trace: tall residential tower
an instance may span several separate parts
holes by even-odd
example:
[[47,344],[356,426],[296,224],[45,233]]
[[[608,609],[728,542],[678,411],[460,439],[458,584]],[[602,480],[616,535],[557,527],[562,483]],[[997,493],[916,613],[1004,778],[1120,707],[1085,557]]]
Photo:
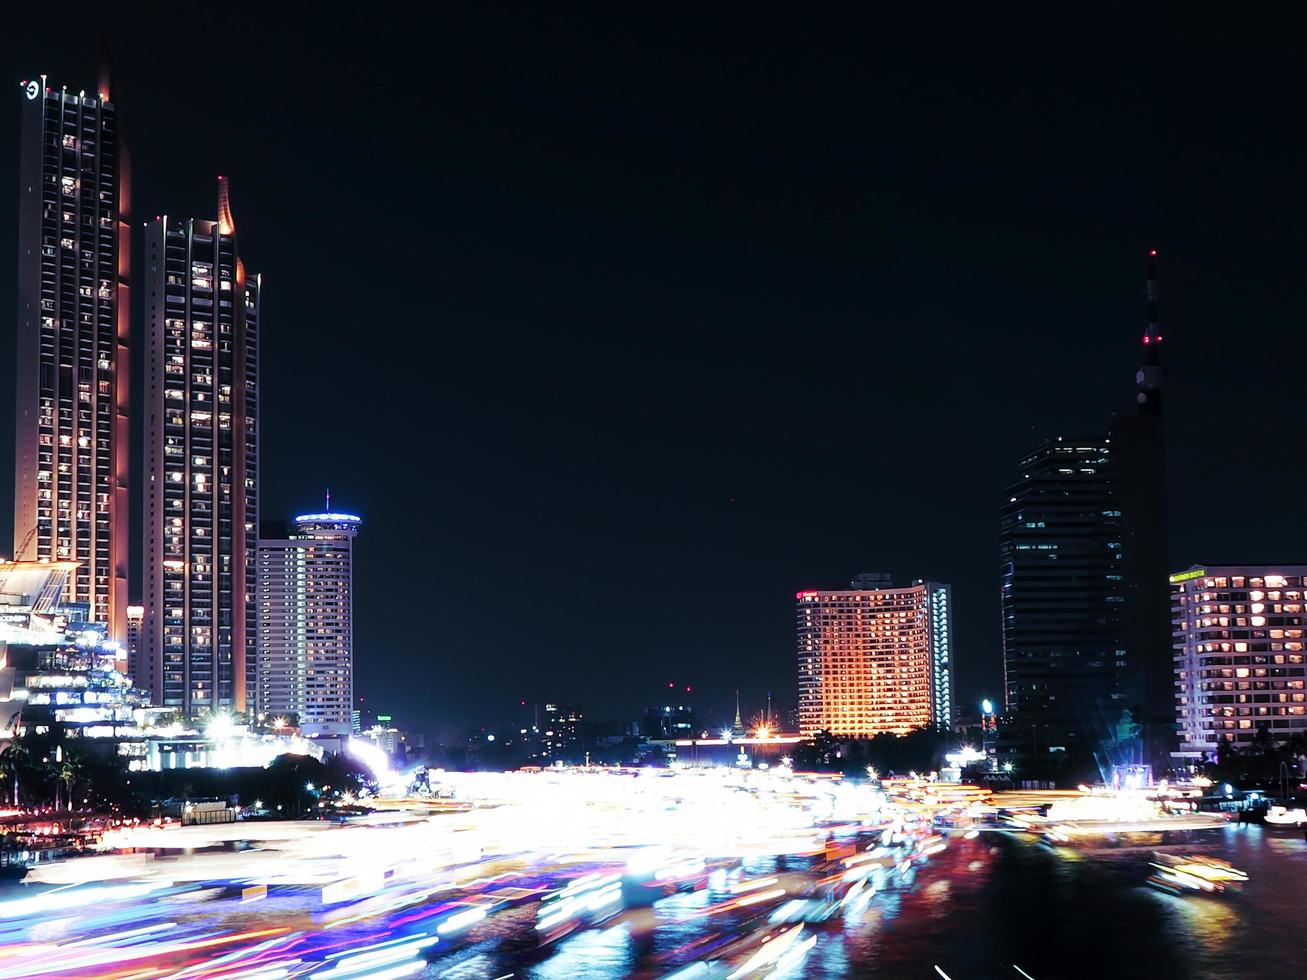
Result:
[[353,624],[352,549],[361,518],[350,514],[329,512],[297,516],[293,530],[284,537],[263,537],[259,543],[257,713],[266,720],[294,716],[307,737],[347,737],[353,729]]
[[144,618],[137,664],[131,666],[137,684],[151,691],[155,704],[179,708],[189,718],[223,712],[244,713],[253,703],[257,639],[258,407],[260,276],[248,276],[240,259],[226,180],[219,178],[216,220],[156,218],[146,228],[149,333],[145,361]]
[[122,643],[126,633],[128,544],[129,180],[126,149],[120,141],[117,110],[104,83],[93,94],[54,88],[42,77],[22,84],[18,226],[17,348],[14,545],[15,559],[78,562],[66,583],[65,602],[85,604],[89,620],[107,625],[112,638]]

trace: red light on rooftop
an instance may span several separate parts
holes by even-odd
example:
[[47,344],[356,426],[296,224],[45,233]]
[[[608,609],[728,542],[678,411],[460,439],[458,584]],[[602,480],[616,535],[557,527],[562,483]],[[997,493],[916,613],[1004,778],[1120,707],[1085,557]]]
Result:
[[796,599],[812,598],[818,595],[818,591],[807,590],[809,591],[801,591],[796,594]]
[[1150,343],[1152,339],[1148,336],[1146,334],[1143,338],[1143,343],[1146,345]]
[[1149,252],[1150,257],[1156,257],[1157,255],[1157,250],[1152,248]]

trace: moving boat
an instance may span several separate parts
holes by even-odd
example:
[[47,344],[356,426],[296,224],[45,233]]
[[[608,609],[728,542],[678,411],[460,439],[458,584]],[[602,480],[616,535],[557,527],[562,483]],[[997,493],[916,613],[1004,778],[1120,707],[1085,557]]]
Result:
[[1242,883],[1248,881],[1248,875],[1223,860],[1206,855],[1174,855],[1155,851],[1150,866],[1155,869],[1147,880],[1150,885],[1176,895],[1181,895],[1191,892],[1218,894],[1231,890],[1237,890]]
[[1266,824],[1277,826],[1287,826],[1302,829],[1307,827],[1307,810],[1301,807],[1291,808],[1280,805],[1271,805],[1263,819]]

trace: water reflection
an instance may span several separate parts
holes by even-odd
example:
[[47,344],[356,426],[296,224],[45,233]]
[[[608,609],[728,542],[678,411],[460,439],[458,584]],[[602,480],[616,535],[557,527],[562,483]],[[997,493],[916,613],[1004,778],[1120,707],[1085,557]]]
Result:
[[[1298,837],[1253,826],[1193,834],[1183,846],[1225,858],[1251,875],[1241,895],[1177,897],[1144,886],[1152,847],[1179,842],[1139,839],[1093,849],[1054,849],[1001,834],[970,841],[956,840],[907,879],[878,892],[864,907],[814,926],[818,939],[799,972],[803,977],[937,977],[936,964],[955,980],[995,977],[1048,979],[1081,977],[1220,980],[1248,977],[1300,977],[1307,974],[1303,900],[1307,893],[1307,843]],[[740,924],[742,917],[701,915],[742,876],[740,870],[714,878],[710,888],[672,895],[642,913],[628,913],[614,924],[574,933],[550,949],[533,948],[523,935],[491,937],[460,957],[436,958],[425,975],[454,978],[515,976],[553,980],[560,978],[663,977],[703,954]],[[776,862],[751,862],[744,875],[786,874],[789,869]]]

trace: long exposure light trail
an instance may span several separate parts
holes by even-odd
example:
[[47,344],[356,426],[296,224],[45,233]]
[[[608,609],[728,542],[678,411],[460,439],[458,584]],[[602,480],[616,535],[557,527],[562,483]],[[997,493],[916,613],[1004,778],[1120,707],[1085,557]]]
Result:
[[[421,800],[396,800],[369,816],[335,824],[323,821],[252,822],[188,827],[133,827],[107,833],[99,856],[37,866],[20,892],[0,902],[0,980],[39,977],[100,977],[106,980],[268,980],[303,977],[351,980],[413,976],[524,910],[535,918],[533,941],[546,949],[585,929],[650,929],[647,909],[670,896],[703,897],[670,906],[662,921],[702,923],[707,936],[661,957],[663,974],[693,967],[706,977],[777,976],[797,969],[816,942],[815,925],[833,916],[857,915],[876,893],[946,846],[931,825],[939,806],[869,786],[776,772],[720,770],[449,774],[441,788],[463,805],[455,809]],[[764,874],[745,873],[748,862],[770,862]],[[975,801],[964,799],[943,804],[959,813]]]

